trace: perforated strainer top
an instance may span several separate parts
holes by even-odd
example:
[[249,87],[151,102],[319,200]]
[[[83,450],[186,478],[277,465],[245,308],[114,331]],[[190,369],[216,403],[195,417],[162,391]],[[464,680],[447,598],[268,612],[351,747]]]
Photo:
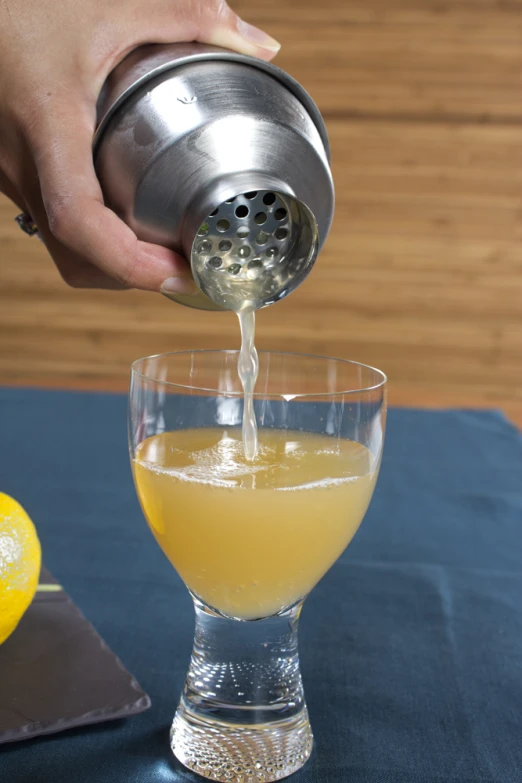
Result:
[[191,263],[194,276],[202,291],[216,303],[227,309],[238,311],[249,307],[260,308],[282,299],[302,281],[313,265],[317,251],[318,239],[316,222],[309,209],[293,197],[272,191],[263,190],[243,193],[223,203],[209,215],[199,228],[192,247]]

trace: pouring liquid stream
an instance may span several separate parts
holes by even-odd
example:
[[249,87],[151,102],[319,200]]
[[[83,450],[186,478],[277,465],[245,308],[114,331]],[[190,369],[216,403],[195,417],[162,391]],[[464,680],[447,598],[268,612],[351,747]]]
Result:
[[254,344],[255,330],[255,311],[253,308],[237,312],[241,331],[241,348],[238,361],[238,373],[244,392],[244,403],[242,429],[242,438],[245,457],[248,461],[253,461],[257,455],[258,445],[257,423],[254,408],[254,390],[257,379],[259,366],[257,351]]

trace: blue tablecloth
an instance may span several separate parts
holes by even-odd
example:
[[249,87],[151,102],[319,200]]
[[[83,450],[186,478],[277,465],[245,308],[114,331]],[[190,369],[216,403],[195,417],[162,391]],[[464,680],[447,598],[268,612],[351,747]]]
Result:
[[[522,437],[499,413],[487,412],[391,410],[382,473],[368,516],[350,547],[305,603],[300,634],[303,677],[316,740],[313,758],[294,778],[295,783],[516,783],[522,781]],[[126,445],[126,403],[125,396],[0,389],[0,488],[21,500],[37,524],[47,565],[151,696],[153,708],[136,718],[1,747],[0,754],[1,783],[161,783],[196,779],[171,760],[167,736],[188,663],[193,625],[191,605],[186,591],[150,535],[140,511],[132,484]]]

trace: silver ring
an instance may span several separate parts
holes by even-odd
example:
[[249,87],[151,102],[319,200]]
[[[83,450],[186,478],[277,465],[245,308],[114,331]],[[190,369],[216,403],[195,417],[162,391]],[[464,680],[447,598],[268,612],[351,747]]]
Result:
[[27,235],[32,236],[38,234],[38,228],[35,222],[31,216],[27,213],[22,213],[16,217],[15,220],[20,227]]

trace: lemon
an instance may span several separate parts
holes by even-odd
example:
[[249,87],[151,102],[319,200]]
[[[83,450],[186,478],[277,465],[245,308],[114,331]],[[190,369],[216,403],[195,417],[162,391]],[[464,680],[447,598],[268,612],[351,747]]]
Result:
[[41,562],[41,548],[34,525],[22,506],[15,500],[4,493],[0,493],[0,645],[6,640],[14,630],[33,599],[38,584]]

